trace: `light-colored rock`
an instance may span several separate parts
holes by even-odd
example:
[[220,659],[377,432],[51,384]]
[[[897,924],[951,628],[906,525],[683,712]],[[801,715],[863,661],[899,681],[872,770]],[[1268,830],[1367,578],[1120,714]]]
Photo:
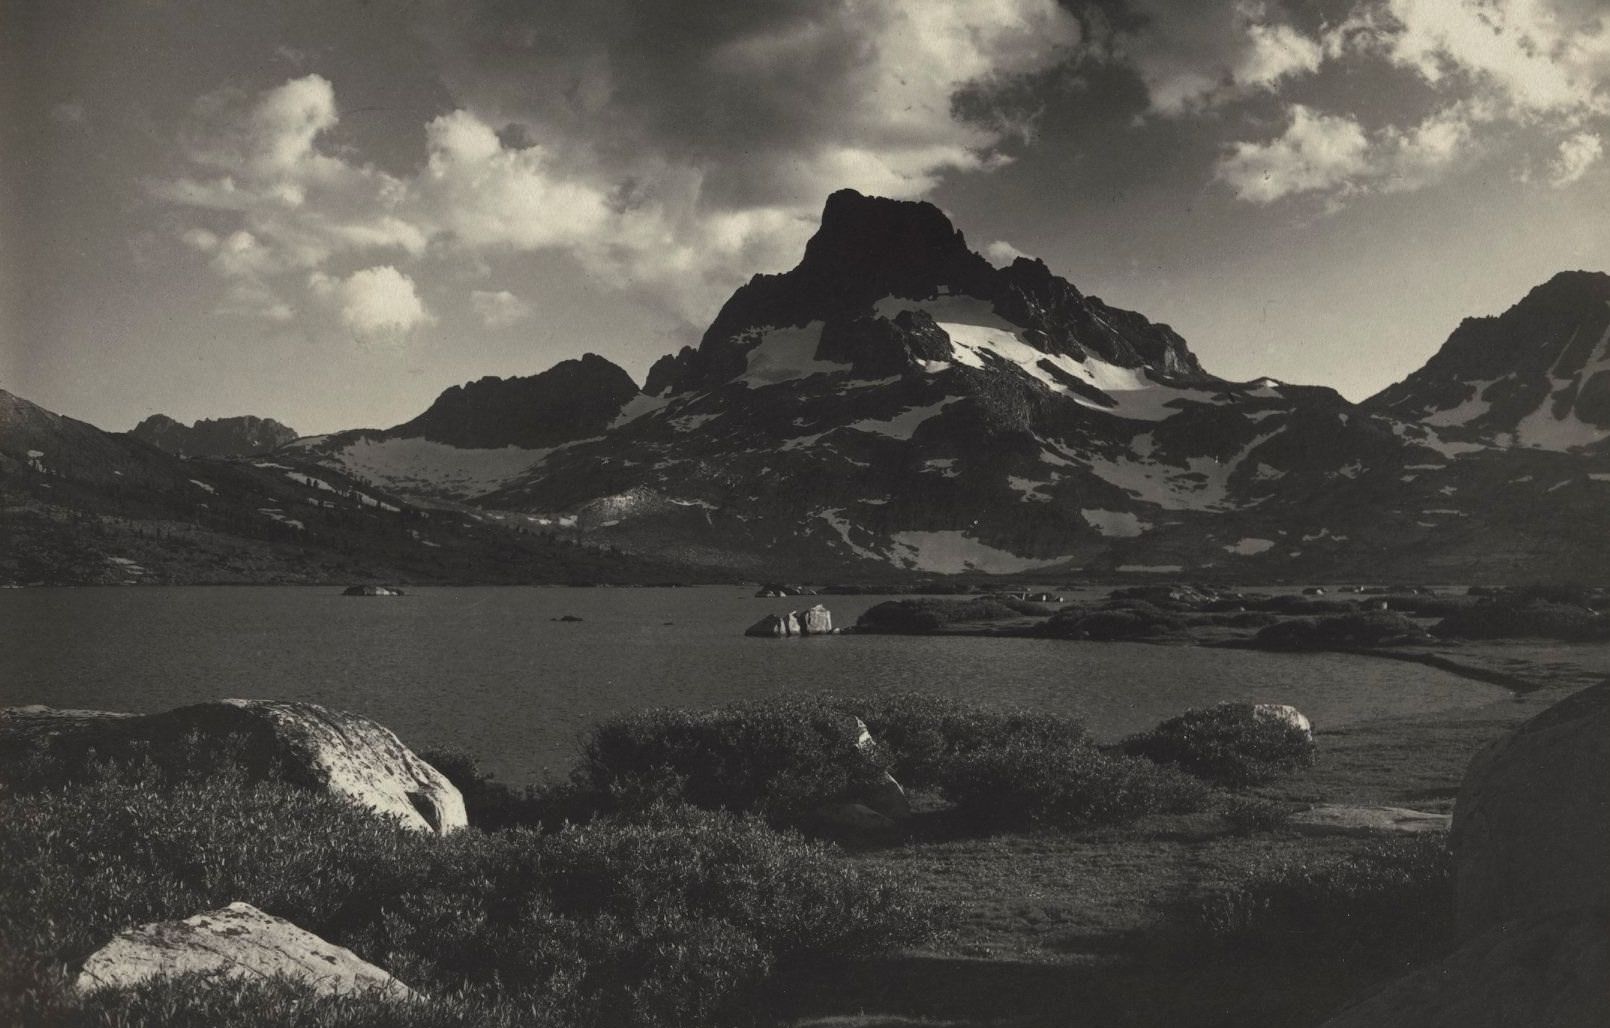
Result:
[[1460,789],[1453,820],[1458,926],[1464,937],[1513,918],[1610,903],[1610,681],[1575,694],[1544,711],[1475,757]]
[[[912,811],[905,791],[898,781],[887,771],[883,771],[877,779],[857,790],[851,798],[857,803],[865,806],[894,822],[908,817]],[[861,755],[870,761],[876,758],[876,743],[864,721],[857,716],[851,716],[848,727],[856,748]]]
[[800,627],[801,634],[807,635],[832,634],[833,630],[831,615],[830,611],[820,603],[802,611],[793,613]]
[[1399,807],[1322,804],[1291,815],[1286,824],[1304,835],[1338,835],[1367,837],[1449,831],[1452,815],[1424,812]]
[[197,974],[224,979],[287,977],[307,984],[322,994],[345,995],[377,993],[394,998],[413,998],[416,993],[385,971],[295,925],[240,901],[181,921],[149,923],[123,932],[87,959],[74,985],[81,994],[107,988],[128,988],[153,978]]
[[744,635],[751,637],[779,638],[800,635],[800,627],[794,613],[784,614],[768,614],[748,629]]
[[59,754],[84,753],[92,749],[109,756],[136,745],[147,747],[158,761],[188,746],[192,735],[206,742],[238,744],[223,750],[252,777],[273,776],[301,786],[338,795],[383,814],[393,815],[409,828],[445,834],[468,824],[461,793],[446,777],[407,748],[391,731],[367,718],[309,703],[280,701],[223,700],[142,716],[32,708],[9,709],[0,720],[0,756],[21,747],[47,746]]
[[1327,1020],[1322,1028],[1602,1028],[1610,1023],[1610,910],[1601,905],[1492,928],[1470,940],[1446,958],[1393,981]]
[[344,590],[343,595],[348,596],[373,597],[384,597],[401,596],[405,593],[399,588],[375,585],[354,585]]
[[1311,723],[1307,717],[1294,707],[1283,704],[1260,703],[1245,705],[1253,718],[1261,720],[1271,720],[1283,722],[1299,730],[1311,741],[1313,733]]

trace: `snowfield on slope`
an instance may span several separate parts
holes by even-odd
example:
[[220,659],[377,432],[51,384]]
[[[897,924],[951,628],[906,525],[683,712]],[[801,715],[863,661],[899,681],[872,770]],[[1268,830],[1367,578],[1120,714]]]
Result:
[[[965,295],[945,295],[920,301],[887,296],[873,306],[879,316],[892,319],[905,311],[926,312],[951,339],[956,363],[984,370],[992,357],[1016,366],[1022,373],[1087,408],[1131,420],[1160,421],[1178,413],[1178,401],[1212,402],[1213,395],[1204,391],[1165,386],[1151,380],[1143,370],[1121,367],[1092,356],[1081,361],[1071,356],[1045,353],[1024,341],[1021,328],[996,314],[988,301]],[[1112,406],[1100,404],[1071,389],[1056,373],[1082,381],[1112,399]]]

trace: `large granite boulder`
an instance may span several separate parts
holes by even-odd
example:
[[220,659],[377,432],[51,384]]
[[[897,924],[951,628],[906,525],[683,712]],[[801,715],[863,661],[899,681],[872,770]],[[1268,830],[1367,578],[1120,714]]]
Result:
[[0,710],[0,770],[13,758],[32,752],[65,769],[79,767],[94,754],[106,758],[143,754],[161,766],[187,774],[208,774],[222,761],[237,767],[253,779],[272,778],[346,798],[378,812],[396,817],[408,828],[444,834],[468,824],[462,794],[445,776],[410,750],[390,730],[365,717],[303,702],[223,700],[142,716],[106,712],[57,710],[40,706]]
[[1459,947],[1445,959],[1385,985],[1326,1022],[1324,1028],[1592,1028],[1610,1025],[1610,736],[1610,686],[1608,682],[1568,697],[1477,754],[1464,778],[1453,817]]
[[[892,821],[899,821],[910,815],[911,807],[905,790],[889,772],[883,771],[871,782],[859,789],[851,799]],[[873,762],[877,761],[877,745],[865,722],[860,717],[852,717],[852,730],[857,751],[863,758]]]
[[211,978],[259,980],[272,977],[291,978],[327,995],[379,994],[398,999],[415,997],[412,990],[385,971],[295,925],[240,901],[184,920],[146,924],[122,932],[86,960],[75,982],[76,991],[86,993],[108,988],[129,988],[154,978],[198,974]]
[[1466,938],[1494,924],[1557,910],[1577,910],[1590,903],[1610,904],[1610,681],[1572,695],[1528,721],[1510,735],[1478,753],[1464,778],[1455,807],[1452,839],[1456,857],[1457,923]]
[[1471,939],[1446,958],[1387,984],[1326,1021],[1322,1028],[1602,1028],[1610,1023],[1610,908],[1591,906],[1492,928]]

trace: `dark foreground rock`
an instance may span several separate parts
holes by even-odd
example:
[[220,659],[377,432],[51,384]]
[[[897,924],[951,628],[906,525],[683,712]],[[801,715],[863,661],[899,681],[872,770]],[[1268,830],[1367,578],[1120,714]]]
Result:
[[146,924],[122,932],[86,960],[74,986],[81,994],[107,988],[130,988],[154,978],[196,974],[219,980],[243,979],[253,981],[279,977],[303,983],[322,995],[378,994],[399,1000],[416,996],[412,990],[385,971],[295,925],[240,901],[184,920]]
[[1514,733],[1477,753],[1461,787],[1454,814],[1454,843],[1456,851],[1458,925],[1465,936],[1510,919],[1551,910],[1574,910],[1591,903],[1610,904],[1610,681],[1567,698],[1521,726]]
[[1387,984],[1324,1023],[1326,1028],[1596,1028],[1610,1022],[1610,831],[1610,681],[1578,693],[1553,706],[1477,755],[1463,781],[1453,819],[1459,947],[1443,960]]
[[0,711],[0,775],[11,762],[37,758],[69,775],[96,754],[104,758],[145,757],[173,772],[202,775],[233,764],[252,778],[274,778],[343,797],[381,813],[395,816],[408,828],[445,834],[467,824],[462,794],[442,774],[403,744],[394,733],[368,718],[308,703],[277,701],[223,700],[147,715],[25,707]]

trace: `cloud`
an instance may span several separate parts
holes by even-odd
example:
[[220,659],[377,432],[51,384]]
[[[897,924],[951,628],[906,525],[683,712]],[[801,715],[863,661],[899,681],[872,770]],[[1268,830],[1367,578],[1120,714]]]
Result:
[[984,256],[993,264],[998,267],[1006,267],[1019,258],[1023,258],[1029,256],[1005,240],[998,240],[990,243],[984,248]]
[[1299,31],[1268,4],[1251,0],[1235,3],[1179,2],[1175,0],[1135,0],[1134,11],[1140,18],[1137,28],[1122,34],[1116,50],[1137,72],[1146,86],[1152,111],[1168,117],[1207,109],[1256,92],[1275,90],[1283,81],[1315,72],[1325,59],[1322,42]]
[[1264,205],[1289,195],[1344,186],[1367,170],[1369,144],[1359,123],[1348,117],[1321,114],[1299,104],[1289,108],[1289,124],[1281,136],[1267,143],[1236,142],[1217,164],[1216,176],[1230,186],[1241,199]]
[[534,312],[528,304],[508,290],[496,291],[473,290],[470,296],[471,308],[487,328],[505,328],[527,318]]
[[948,174],[998,168],[1006,140],[1029,133],[1028,119],[985,125],[955,115],[952,99],[966,86],[1010,80],[1054,66],[1080,38],[1078,21],[1054,0],[963,0],[919,7],[896,0],[789,0],[745,7],[701,0],[675,5],[470,3],[430,8],[418,26],[458,107],[421,126],[427,157],[418,172],[393,176],[328,142],[340,119],[334,84],[317,74],[302,75],[252,98],[226,92],[206,99],[185,139],[183,169],[148,185],[152,196],[198,213],[194,226],[224,239],[247,232],[256,249],[224,257],[222,242],[206,249],[215,274],[288,298],[336,260],[385,258],[395,268],[429,254],[475,261],[510,253],[555,250],[570,254],[589,272],[653,300],[688,323],[703,324],[732,289],[755,271],[780,269],[797,257],[828,193],[844,186],[897,197],[925,196]]
[[336,279],[317,272],[310,279],[310,287],[315,294],[333,300],[341,322],[359,339],[365,341],[398,341],[416,328],[433,320],[417,293],[413,279],[388,264],[359,270],[344,279]]
[[1561,142],[1557,155],[1550,168],[1550,182],[1558,189],[1579,181],[1604,154],[1603,140],[1592,132],[1580,132]]

